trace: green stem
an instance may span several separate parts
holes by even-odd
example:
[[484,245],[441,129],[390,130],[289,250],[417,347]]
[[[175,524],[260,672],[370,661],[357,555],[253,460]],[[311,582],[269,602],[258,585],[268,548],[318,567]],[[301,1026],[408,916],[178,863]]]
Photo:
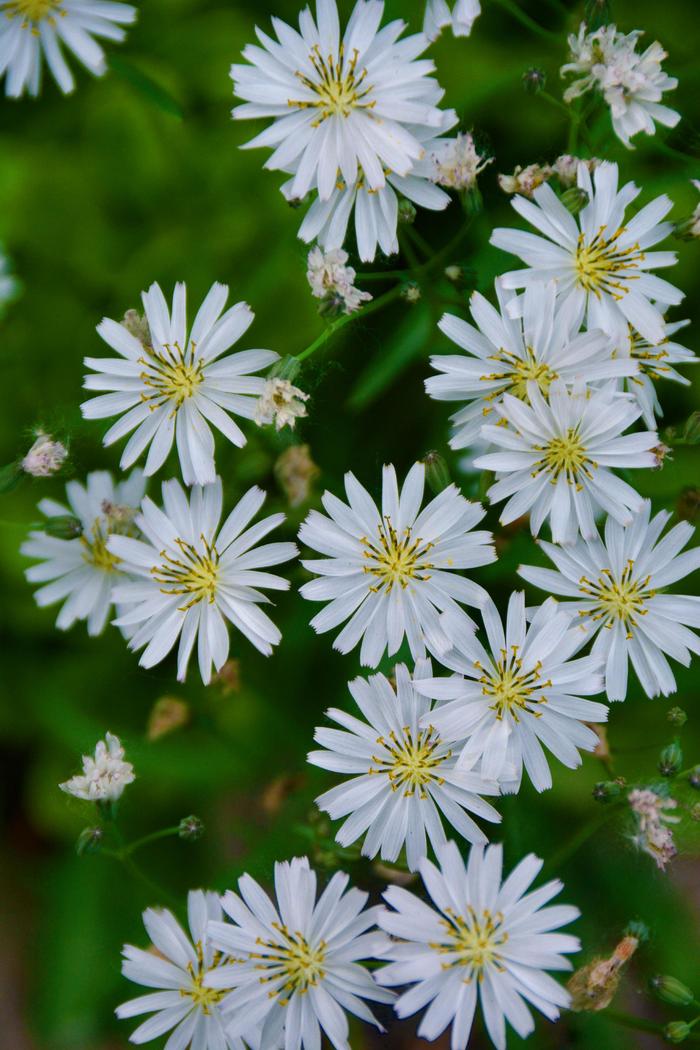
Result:
[[153,894],[158,901],[166,902],[176,908],[180,908],[180,902],[171,894],[148,876],[143,871],[129,856],[122,856],[120,859],[126,869],[133,878],[149,890],[149,893]]
[[659,1024],[620,1011],[607,1009],[600,1012],[600,1016],[624,1027],[636,1030],[655,1033],[661,1035],[663,1030]]
[[164,838],[179,835],[180,831],[180,827],[177,826],[164,829],[151,833],[133,841],[122,848],[121,853],[122,858],[129,856],[135,852],[143,846]]
[[565,114],[568,120],[579,119],[578,114],[575,114],[571,107],[545,90],[541,90],[537,93],[537,97],[541,98]]
[[432,254],[432,248],[421,234],[411,224],[404,227],[407,237],[422,251],[426,258],[426,260],[430,258]]
[[626,800],[622,799],[614,802],[607,803],[604,812],[596,814],[570,837],[561,848],[549,857],[545,866],[545,870],[556,871],[574,855],[592,836],[618,813],[621,806]]
[[560,35],[543,27],[523,11],[519,7],[513,0],[496,0],[496,2],[514,18],[531,31],[545,39],[560,41]]
[[370,273],[357,273],[356,276],[357,281],[361,282],[385,280],[398,280],[396,281],[407,280],[410,276],[409,270],[389,270]]

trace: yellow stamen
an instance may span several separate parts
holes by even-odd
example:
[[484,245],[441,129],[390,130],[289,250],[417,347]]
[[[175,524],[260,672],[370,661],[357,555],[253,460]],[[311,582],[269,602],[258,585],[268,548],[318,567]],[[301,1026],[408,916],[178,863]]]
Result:
[[554,484],[562,473],[569,484],[576,484],[581,473],[590,479],[592,475],[591,469],[598,465],[588,457],[586,448],[576,428],[569,428],[564,436],[553,437],[546,445],[534,446],[537,450],[543,453],[542,457],[534,464],[532,472],[533,478],[544,471],[551,475],[550,479]]
[[367,101],[367,96],[372,92],[372,87],[366,84],[367,69],[357,70],[359,54],[355,50],[352,59],[346,64],[342,45],[337,61],[332,55],[323,56],[317,44],[308,56],[317,77],[309,76],[297,71],[296,76],[304,86],[317,97],[312,101],[289,99],[287,104],[293,108],[315,108],[320,112],[316,125],[333,116],[348,117],[355,108],[369,109],[374,107],[375,101]]
[[601,571],[597,581],[593,582],[584,576],[579,582],[580,591],[596,603],[592,618],[597,621],[602,620],[605,627],[611,628],[616,621],[620,621],[628,632],[637,625],[638,617],[645,615],[648,611],[645,603],[657,593],[649,587],[651,577],[649,575],[642,579],[634,579],[634,562],[631,558],[627,563],[621,575],[616,579],[610,569],[606,568]]
[[378,537],[375,541],[363,536],[363,556],[368,560],[363,571],[375,576],[379,582],[372,589],[378,591],[384,586],[388,593],[396,583],[405,589],[412,580],[427,580],[430,576],[428,571],[434,567],[427,559],[427,555],[433,544],[423,542],[419,536],[413,540],[410,527],[405,528],[401,536],[397,533],[388,515],[378,527]]
[[442,965],[446,969],[461,967],[466,970],[464,979],[467,984],[474,979],[480,980],[486,968],[491,966],[503,970],[501,950],[507,942],[509,936],[504,927],[504,916],[500,913],[494,915],[486,908],[478,915],[472,908],[468,908],[466,916],[458,915],[447,907],[444,911],[445,917],[439,921],[446,931],[447,937],[446,941],[439,943],[433,943],[429,946],[441,954],[452,954],[454,958]]
[[523,661],[518,655],[518,646],[511,646],[510,650],[502,649],[494,670],[486,672],[479,680],[482,687],[482,694],[491,700],[490,709],[494,711],[499,721],[509,714],[516,723],[524,710],[538,717],[540,713],[536,709],[538,704],[546,703],[546,698],[541,694],[541,690],[551,686],[551,681],[541,681],[541,662],[536,663],[529,671],[523,671]]
[[203,366],[201,360],[195,359],[196,345],[190,342],[184,350],[177,344],[164,344],[162,352],[157,351],[152,347],[145,347],[146,356],[139,358],[139,363],[144,366],[144,370],[140,375],[141,380],[152,392],[142,393],[141,397],[151,410],[155,410],[167,402],[172,402],[174,416],[186,401],[195,394],[203,379]]
[[51,22],[54,13],[65,14],[65,12],[59,10],[62,0],[9,0],[5,7],[5,12],[8,18],[19,16],[23,19],[22,28],[31,28],[32,24],[48,18]]
[[182,612],[204,600],[214,603],[218,585],[219,555],[215,547],[202,534],[201,539],[205,551],[200,551],[193,545],[179,538],[175,541],[182,554],[182,558],[175,558],[165,551],[161,552],[162,563],[151,569],[151,575],[161,586],[162,593],[172,595],[186,595],[190,598],[182,608]]
[[579,236],[574,262],[577,279],[580,286],[587,291],[599,296],[601,292],[607,293],[617,300],[622,299],[630,288],[624,282],[639,276],[635,272],[645,257],[638,243],[623,248],[619,248],[619,239],[625,231],[623,226],[610,236],[606,236],[607,227],[602,225],[592,240],[587,243],[583,231]]
[[413,796],[418,791],[421,798],[426,798],[425,786],[432,782],[442,785],[444,781],[437,771],[440,765],[452,755],[451,751],[441,754],[436,754],[442,742],[436,731],[432,726],[414,733],[409,726],[404,726],[400,737],[392,730],[388,740],[382,737],[378,738],[377,742],[389,755],[372,755],[372,761],[377,765],[367,771],[371,774],[386,774],[394,791],[404,788],[405,797]]
[[287,1005],[290,995],[296,992],[304,995],[310,987],[316,986],[325,974],[323,966],[328,945],[323,941],[312,947],[304,936],[299,932],[291,933],[286,926],[275,923],[271,923],[278,932],[280,939],[275,941],[259,939],[257,943],[265,950],[258,953],[251,953],[250,958],[257,960],[257,968],[264,972],[260,979],[263,984],[284,977],[284,984],[276,991],[271,991],[269,996],[278,998],[280,1005]]

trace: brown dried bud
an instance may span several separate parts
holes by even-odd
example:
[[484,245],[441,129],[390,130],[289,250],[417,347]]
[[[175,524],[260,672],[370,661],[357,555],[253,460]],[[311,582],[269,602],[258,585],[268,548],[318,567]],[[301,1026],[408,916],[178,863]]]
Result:
[[572,997],[571,1009],[575,1011],[600,1011],[609,1006],[616,993],[620,980],[622,970],[637,949],[639,942],[637,938],[632,936],[626,936],[618,943],[609,959],[597,959],[575,972],[566,985]]
[[166,696],[157,700],[149,715],[146,734],[149,740],[154,741],[186,725],[190,719],[190,709],[187,702],[176,697]]
[[275,476],[291,507],[297,507],[307,502],[310,496],[313,481],[320,475],[320,469],[311,458],[309,444],[289,446],[279,457],[274,466]]

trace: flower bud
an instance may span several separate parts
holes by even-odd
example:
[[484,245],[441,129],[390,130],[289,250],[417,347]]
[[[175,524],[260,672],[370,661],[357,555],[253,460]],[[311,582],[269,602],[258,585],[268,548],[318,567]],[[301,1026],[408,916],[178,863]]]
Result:
[[622,785],[617,781],[613,780],[597,782],[592,791],[594,800],[603,803],[607,803],[620,795],[622,790]]
[[666,975],[657,975],[650,979],[651,987],[659,998],[663,1001],[672,1005],[683,1006],[691,1005],[695,998],[693,992],[684,984],[675,977]]
[[402,298],[409,304],[413,305],[420,301],[422,295],[420,287],[416,282],[411,281],[403,285],[400,293]]
[[675,739],[673,742],[662,749],[659,760],[658,769],[662,776],[667,777],[673,777],[680,771],[683,760],[683,756],[679,741]]
[[35,441],[20,463],[24,472],[34,477],[47,477],[59,472],[63,466],[68,456],[68,451],[64,444],[39,430],[35,435]]
[[678,1044],[686,1040],[691,1032],[691,1026],[683,1021],[675,1021],[666,1025],[663,1030],[664,1038],[671,1043]]
[[476,271],[472,268],[456,264],[452,264],[445,267],[444,274],[447,279],[459,289],[472,289],[476,288],[478,277]]
[[522,74],[522,83],[525,91],[531,94],[537,94],[546,87],[546,75],[545,71],[537,67],[530,67]]
[[688,776],[688,782],[691,788],[695,790],[700,790],[700,765],[696,765],[691,770]]
[[296,356],[290,355],[285,355],[272,366],[267,374],[267,379],[276,378],[292,382],[300,372],[301,368],[301,364]]
[[83,527],[81,521],[76,517],[72,515],[59,515],[48,519],[43,525],[43,531],[56,538],[69,540],[81,536],[83,531]]
[[195,841],[204,835],[205,828],[204,823],[196,816],[192,815],[184,818],[180,821],[178,834],[180,838],[190,841]]
[[561,201],[570,213],[575,216],[589,203],[589,196],[586,190],[577,186],[572,186],[561,194]]
[[677,706],[675,706],[669,710],[667,714],[667,719],[673,726],[681,727],[685,725],[687,721],[687,714],[683,709]]
[[451,484],[451,479],[448,467],[443,457],[435,451],[429,451],[422,461],[426,469],[426,480],[432,492],[437,495]]
[[405,198],[402,198],[399,203],[398,212],[398,222],[405,225],[412,225],[415,221],[417,213],[415,206],[411,201]]
[[76,844],[76,851],[79,856],[98,852],[101,847],[103,838],[103,830],[99,827],[86,827],[80,834]]

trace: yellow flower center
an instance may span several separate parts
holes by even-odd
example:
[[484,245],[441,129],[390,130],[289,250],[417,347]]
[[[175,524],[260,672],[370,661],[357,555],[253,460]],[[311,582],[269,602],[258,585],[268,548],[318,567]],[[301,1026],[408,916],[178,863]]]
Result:
[[300,932],[290,933],[286,926],[276,923],[272,923],[279,935],[279,941],[268,941],[258,938],[257,943],[267,950],[263,953],[251,954],[250,958],[258,960],[257,968],[267,972],[259,978],[262,983],[278,980],[280,976],[284,976],[284,983],[278,991],[270,992],[271,997],[277,997],[280,1005],[287,1005],[290,996],[296,992],[304,995],[309,988],[317,985],[324,976],[323,966],[328,945],[322,940],[313,948]]
[[597,464],[587,456],[587,451],[579,434],[577,428],[569,428],[564,436],[553,437],[546,445],[534,447],[544,455],[535,463],[532,473],[533,478],[543,471],[551,474],[551,483],[556,483],[560,475],[564,474],[569,484],[579,484],[577,478],[581,474],[592,478],[591,467],[595,468]]
[[28,28],[30,23],[36,23],[57,13],[62,14],[66,13],[59,10],[62,0],[9,0],[5,9],[8,19],[20,15],[24,20],[24,27]]
[[[668,358],[669,354],[665,346],[669,339],[663,340],[659,345],[652,345],[629,325],[630,345],[630,356],[639,362],[640,373],[648,375],[654,380],[669,372],[668,366],[662,363]],[[628,380],[640,384],[641,380],[637,377],[633,376]]]
[[[203,986],[204,979],[210,970],[204,968],[204,957],[201,942],[197,942],[195,946],[198,961],[196,969],[190,962],[187,968],[193,982],[190,987],[180,989],[180,995],[185,998],[191,998],[194,1006],[202,1010],[204,1014],[209,1015],[212,1009],[223,997],[227,992]],[[215,952],[211,969],[216,968],[222,960],[220,953]]]
[[431,726],[414,734],[410,727],[404,726],[400,739],[393,730],[387,739],[380,736],[377,741],[389,755],[372,755],[372,761],[377,765],[368,770],[368,774],[384,774],[388,777],[393,791],[403,789],[405,797],[410,797],[418,791],[421,798],[426,798],[425,786],[432,781],[440,785],[445,782],[437,771],[439,766],[452,755],[452,751],[436,754],[442,742],[435,729]]
[[388,515],[378,527],[378,536],[375,541],[362,536],[363,556],[367,561],[362,570],[376,577],[378,582],[370,590],[379,591],[384,587],[388,593],[396,583],[405,589],[412,580],[426,580],[430,578],[429,570],[434,567],[427,559],[427,555],[433,544],[423,542],[419,537],[414,540],[408,526],[400,536],[395,530]]
[[459,915],[448,908],[444,909],[445,918],[440,920],[448,935],[445,942],[431,943],[430,947],[442,954],[451,954],[456,957],[442,965],[444,969],[463,967],[467,971],[464,979],[467,984],[474,979],[481,980],[485,969],[489,966],[495,966],[499,971],[503,969],[502,950],[508,940],[508,934],[504,927],[504,916],[500,912],[494,915],[486,908],[478,915],[473,908],[469,907],[466,916]]
[[219,555],[214,546],[202,535],[201,539],[204,546],[204,552],[199,551],[195,546],[179,538],[175,541],[181,552],[181,558],[175,558],[165,551],[161,551],[162,563],[151,569],[151,575],[160,585],[163,594],[188,596],[189,600],[181,607],[181,611],[185,611],[204,599],[213,604],[217,592],[219,568]]
[[300,82],[316,96],[314,101],[288,99],[288,106],[295,108],[316,108],[319,113],[315,126],[319,125],[325,120],[333,116],[348,117],[355,108],[371,109],[376,103],[365,101],[373,87],[366,85],[367,70],[357,70],[358,52],[354,51],[351,61],[345,64],[343,46],[337,60],[331,55],[323,56],[317,44],[308,56],[317,76],[312,77],[297,71],[296,75]]
[[502,649],[494,670],[486,670],[477,661],[474,666],[485,672],[479,680],[482,687],[482,694],[491,700],[490,709],[494,711],[498,721],[509,715],[518,723],[520,713],[526,711],[539,717],[540,713],[535,708],[537,704],[546,703],[546,699],[543,695],[533,696],[535,690],[551,687],[551,680],[541,681],[541,662],[537,662],[534,667],[527,671],[523,671],[523,660],[518,656],[519,646],[511,646],[510,650]]
[[84,548],[83,555],[85,561],[106,573],[111,573],[115,571],[121,560],[109,551],[106,544],[108,536],[103,534],[100,521],[94,522],[91,540],[85,535],[81,536],[80,541]]
[[[621,621],[626,629],[628,638],[632,637],[631,629],[637,626],[637,617],[647,615],[646,601],[655,595],[655,591],[649,587],[650,575],[640,580],[634,578],[634,562],[631,558],[627,563],[620,577],[616,579],[611,569],[606,568],[601,571],[597,581],[593,582],[583,575],[579,582],[580,591],[597,604],[592,616],[593,621],[603,620],[603,626],[611,629],[616,621]],[[588,616],[590,612],[581,610],[581,615]]]
[[174,416],[181,407],[183,403],[195,394],[203,379],[203,366],[201,360],[195,361],[195,344],[190,342],[185,351],[177,344],[164,344],[162,352],[157,352],[153,347],[145,347],[147,356],[139,358],[139,363],[144,366],[144,371],[139,376],[149,391],[141,394],[142,399],[153,411],[167,402],[172,402]]
[[629,287],[621,281],[636,276],[632,271],[636,270],[645,257],[637,243],[624,248],[619,247],[619,239],[624,232],[624,227],[619,228],[611,237],[605,237],[607,227],[601,226],[597,233],[590,242],[586,243],[584,234],[580,233],[574,259],[574,267],[579,285],[584,289],[597,295],[605,291],[618,301],[628,293]]
[[543,395],[547,398],[551,384],[559,377],[548,364],[538,360],[533,347],[527,347],[525,359],[504,349],[500,350],[492,359],[507,366],[504,371],[495,371],[482,377],[483,381],[500,381],[504,382],[504,388],[494,393],[492,397],[500,396],[504,391],[524,401],[528,402],[527,384],[530,380],[536,382]]

